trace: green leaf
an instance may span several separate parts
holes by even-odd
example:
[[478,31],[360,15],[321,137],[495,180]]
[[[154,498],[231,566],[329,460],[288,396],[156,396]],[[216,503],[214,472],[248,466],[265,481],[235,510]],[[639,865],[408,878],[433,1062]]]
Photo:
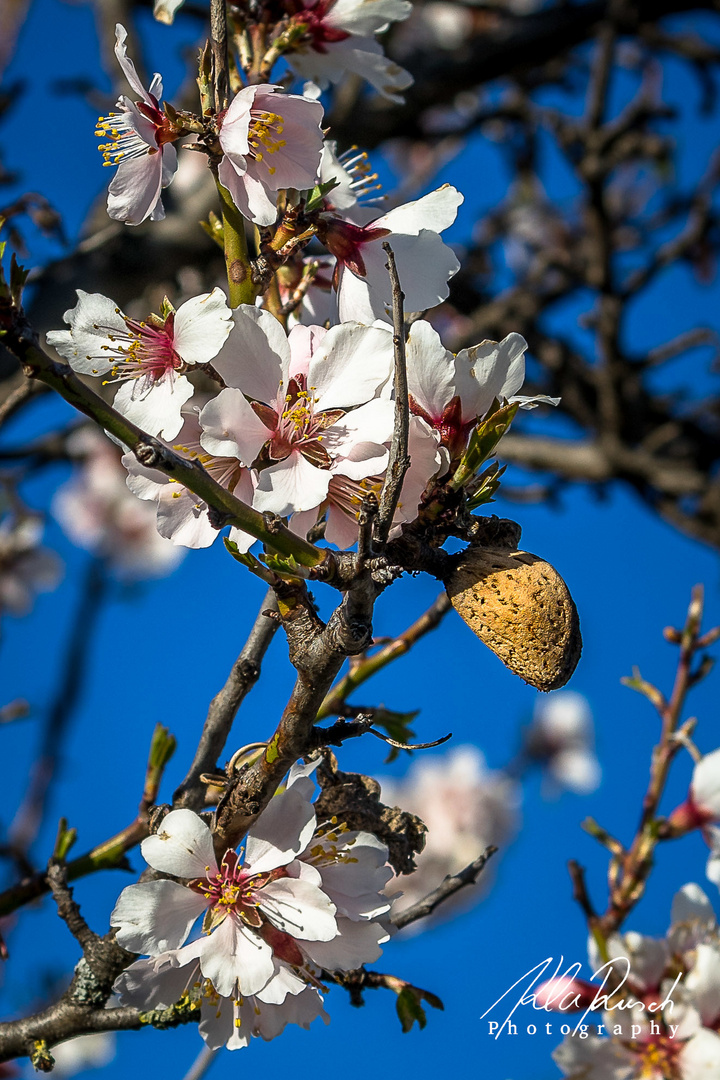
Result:
[[416,1022],[421,1030],[427,1025],[427,1017],[421,1002],[425,1001],[434,1008],[441,1010],[445,1009],[442,1002],[436,995],[408,984],[404,984],[403,988],[399,991],[396,1003],[396,1009],[404,1033],[408,1033]]
[[491,502],[500,486],[500,478],[506,470],[506,465],[499,467],[496,461],[478,476],[472,487],[473,494],[467,499],[467,507],[471,511],[487,503]]
[[57,835],[53,853],[53,859],[58,862],[64,862],[69,851],[77,839],[77,829],[68,827],[66,818],[61,818],[59,822]]
[[339,181],[336,177],[331,179],[321,184],[317,185],[311,190],[307,194],[305,206],[305,212],[310,213],[320,208],[327,194],[336,187],[339,186]]
[[208,216],[208,220],[199,222],[200,226],[205,232],[220,248],[224,250],[224,233],[222,221],[212,210]]
[[165,296],[162,301],[160,311],[160,315],[163,320],[167,320],[170,314],[174,314],[175,308],[171,303],[167,296]]
[[471,482],[482,465],[494,452],[500,440],[510,427],[519,407],[519,403],[507,404],[499,409],[494,401],[494,411],[472,431],[468,444],[450,484],[452,490],[459,490]]

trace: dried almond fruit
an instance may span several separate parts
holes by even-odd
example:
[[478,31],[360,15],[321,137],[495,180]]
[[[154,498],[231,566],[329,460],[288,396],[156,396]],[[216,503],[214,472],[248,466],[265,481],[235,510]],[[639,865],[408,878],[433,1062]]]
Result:
[[481,641],[493,651],[508,668],[539,690],[550,691],[565,685],[576,668],[582,650],[582,642],[577,611],[567,586],[553,566],[537,556],[528,552],[471,545],[463,553],[460,561],[446,581],[446,589],[454,608]]

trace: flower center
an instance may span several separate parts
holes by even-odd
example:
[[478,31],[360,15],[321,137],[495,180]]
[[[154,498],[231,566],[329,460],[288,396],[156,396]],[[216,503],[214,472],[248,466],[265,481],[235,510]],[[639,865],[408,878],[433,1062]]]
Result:
[[324,220],[318,235],[321,240],[341,264],[347,265],[353,274],[360,277],[365,277],[367,273],[362,253],[362,246],[390,235],[391,230],[370,225],[361,227],[338,218],[333,217]]
[[334,7],[336,0],[319,0],[313,7],[304,9],[294,17],[295,21],[305,27],[305,32],[310,41],[311,47],[321,53],[327,52],[326,45],[348,39],[351,35],[347,32],[326,23],[325,19],[330,10]]
[[[248,137],[250,155],[257,161],[263,162],[265,156],[274,154],[286,146],[286,140],[280,138],[284,130],[284,119],[280,114],[258,110],[251,110],[251,116]],[[276,172],[276,168],[268,163],[267,168],[271,175]]]
[[660,1036],[641,1047],[641,1071],[638,1075],[639,1080],[652,1080],[659,1075],[669,1078],[673,1078],[677,1076],[675,1065],[682,1044],[676,1045],[665,1036]]
[[279,873],[276,870],[263,874],[251,875],[243,867],[237,852],[231,849],[225,853],[219,869],[214,876],[196,879],[190,882],[190,887],[205,897],[209,905],[203,928],[208,933],[231,913],[240,918],[246,925],[256,928],[261,927],[263,920],[259,910],[260,902],[260,892],[265,884]]
[[128,331],[124,334],[115,327],[110,328],[95,324],[93,328],[105,334],[112,345],[102,344],[101,349],[111,354],[113,362],[110,372],[111,378],[104,380],[105,383],[144,378],[149,388],[170,372],[178,372],[184,368],[184,362],[174,349],[174,314],[170,314],[163,324],[152,317],[147,321],[138,322],[123,315],[120,309],[115,310],[124,320]]
[[153,126],[156,147],[150,146],[144,137],[137,131],[133,114],[128,110],[119,113],[113,112],[106,117],[99,117],[95,134],[101,138],[110,138],[108,142],[99,144],[98,148],[104,157],[104,166],[117,166],[122,162],[158,153],[163,144],[177,140],[178,135],[163,112],[156,106],[143,102],[137,102],[137,108]]
[[315,466],[329,468],[332,459],[322,444],[325,437],[325,431],[344,415],[344,410],[338,409],[315,413],[315,405],[318,399],[314,397],[314,387],[306,388],[304,376],[300,375],[290,380],[287,394],[284,400],[282,413],[277,413],[277,424],[269,446],[270,457],[278,461],[288,456],[294,451],[299,451]]

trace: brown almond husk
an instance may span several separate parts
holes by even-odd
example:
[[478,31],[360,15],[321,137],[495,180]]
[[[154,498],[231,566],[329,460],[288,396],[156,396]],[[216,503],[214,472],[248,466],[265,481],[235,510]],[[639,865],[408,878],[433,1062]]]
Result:
[[582,650],[582,641],[577,610],[565,582],[552,565],[532,553],[488,548],[470,545],[446,582],[446,589],[454,608],[481,641],[491,649],[510,670],[541,691],[550,691],[565,685],[575,670]]

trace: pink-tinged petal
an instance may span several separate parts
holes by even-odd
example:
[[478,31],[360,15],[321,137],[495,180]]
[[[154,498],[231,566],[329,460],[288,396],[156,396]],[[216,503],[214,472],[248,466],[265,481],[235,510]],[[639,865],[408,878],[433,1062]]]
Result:
[[267,511],[284,517],[296,512],[318,507],[326,498],[331,477],[330,471],[317,468],[305,459],[300,452],[295,451],[278,463],[260,472],[253,502],[253,507],[261,512]]
[[276,197],[271,199],[266,188],[255,175],[251,175],[249,168],[252,163],[248,159],[248,171],[238,172],[231,160],[226,156],[221,161],[218,171],[220,182],[229,193],[233,202],[242,215],[258,225],[267,226],[274,224],[277,217]]
[[171,440],[176,437],[183,425],[182,406],[193,396],[194,388],[185,376],[170,371],[148,387],[144,378],[126,380],[120,387],[115,397],[114,406],[119,412],[149,434]]
[[159,831],[144,840],[141,845],[142,854],[148,864],[158,871],[182,878],[202,877],[208,872],[216,873],[217,869],[211,832],[199,816],[189,809],[179,809],[170,812],[162,821]]
[[290,362],[290,349],[285,331],[280,323],[271,313],[249,305],[241,305],[233,311],[234,327],[223,350],[214,365],[228,386],[241,389],[249,397],[269,405],[273,404],[279,393],[283,400],[287,391],[288,373]]
[[[362,442],[354,444],[347,456],[335,461],[332,471],[334,475],[343,476],[355,481],[359,481],[367,478],[381,475],[386,470],[389,454],[387,447],[376,443]],[[328,493],[332,496],[332,483]]]
[[424,320],[419,320],[411,326],[406,348],[408,389],[415,403],[430,417],[435,421],[439,421],[445,408],[457,392],[454,383],[455,368],[453,354],[443,346],[439,336],[432,326]]
[[720,748],[706,755],[695,765],[691,785],[692,799],[698,807],[710,813],[715,817],[720,818]]
[[313,325],[296,325],[290,331],[288,338],[291,354],[291,359],[289,373],[291,377],[308,376],[310,361],[328,332],[324,327]]
[[405,0],[353,0],[336,0],[323,17],[323,22],[327,25],[357,36],[370,36],[381,31],[390,23],[407,19],[412,9],[412,4]]
[[364,964],[376,961],[382,953],[381,944],[389,940],[389,934],[379,922],[360,922],[341,917],[337,919],[338,933],[332,940],[307,942],[303,947],[313,961],[323,968],[330,971],[343,970],[355,970]]
[[165,143],[162,149],[162,188],[166,188],[172,182],[178,167],[177,152],[174,145],[170,143]]
[[328,542],[334,544],[341,550],[348,550],[358,541],[358,524],[357,519],[350,516],[331,502],[328,508],[328,513],[325,537]]
[[706,1028],[701,1028],[682,1048],[678,1057],[678,1063],[682,1080],[714,1080],[720,1071],[720,1036]]
[[248,174],[254,176],[266,190],[275,191],[284,188],[306,189],[314,186],[319,168],[323,137],[321,126],[323,115],[323,108],[320,102],[295,95],[275,93],[273,87],[260,87],[253,107],[278,115],[282,126],[283,145],[272,153],[260,147],[263,157],[248,158]]
[[165,880],[157,880],[130,886],[123,890],[111,915],[110,924],[116,928],[116,941],[131,952],[157,955],[178,948],[184,943],[196,919],[205,911],[207,904],[205,898],[177,883]]
[[173,342],[175,349],[185,362],[191,364],[200,364],[209,363],[217,354],[223,346],[233,327],[231,308],[228,307],[225,295],[218,287],[211,292],[199,295],[188,300],[177,309],[174,320]]
[[105,358],[104,353],[113,347],[112,334],[117,333],[127,334],[127,328],[124,320],[113,300],[101,294],[77,290],[78,304],[64,313],[64,320],[72,328],[68,331],[51,331],[46,336],[47,341],[75,371],[84,374],[103,375],[113,367],[113,361]]
[[147,153],[120,163],[108,190],[107,211],[110,218],[132,225],[138,225],[149,217],[158,204],[161,196],[163,174],[162,161],[162,152],[157,148],[150,148]]
[[402,205],[390,211],[375,221],[376,227],[389,229],[394,233],[399,233],[418,236],[422,230],[430,230],[439,233],[451,226],[455,221],[459,207],[464,202],[464,196],[451,185],[447,184],[416,200]]
[[245,856],[247,868],[255,875],[286,865],[306,848],[312,837],[316,824],[316,816],[306,786],[298,783],[281,794],[274,796],[248,833]]
[[304,539],[317,522],[318,518],[318,507],[311,510],[293,514],[289,520],[288,525],[289,529],[296,535]]
[[274,973],[272,950],[259,936],[244,926],[232,915],[228,915],[224,920],[203,942],[200,957],[202,974],[211,981],[218,993],[225,997],[230,997],[235,993],[237,981],[241,995],[254,994],[263,989]]
[[[127,32],[122,24],[116,23],[116,42],[114,48],[115,55],[122,70],[130,86],[141,99],[149,102],[148,93],[143,86],[137,74],[134,63],[127,56],[127,48],[126,44]],[[160,98],[162,94],[162,83],[158,81],[160,77],[156,74],[154,78],[154,87],[158,92],[156,96]]]
[[297,940],[327,942],[334,938],[338,931],[335,915],[336,907],[324,892],[310,881],[289,877],[283,877],[265,884],[261,892],[260,910],[274,926]]
[[438,434],[420,417],[411,415],[409,433],[409,452],[411,464],[403,484],[395,520],[407,522],[415,520],[421,498],[430,480],[444,470],[449,463],[440,446]]
[[363,326],[353,323],[331,327],[310,361],[308,377],[309,385],[315,392],[316,412],[341,407],[364,404],[379,393],[391,377],[393,366],[393,346],[391,330],[377,326]]
[[251,118],[251,112],[259,87],[251,86],[243,89],[236,94],[226,112],[221,125],[219,135],[219,140],[224,154],[247,155],[249,150],[249,129]]
[[242,392],[232,387],[227,387],[209,401],[200,414],[200,423],[203,429],[200,441],[202,446],[211,454],[222,457],[236,457],[247,466],[251,465],[268,439],[273,435],[256,414]]
[[522,385],[525,375],[524,354],[527,348],[527,342],[520,334],[511,333],[499,343],[487,341],[459,353],[456,358],[456,391],[461,397],[463,423],[485,415],[495,398],[510,398]]

